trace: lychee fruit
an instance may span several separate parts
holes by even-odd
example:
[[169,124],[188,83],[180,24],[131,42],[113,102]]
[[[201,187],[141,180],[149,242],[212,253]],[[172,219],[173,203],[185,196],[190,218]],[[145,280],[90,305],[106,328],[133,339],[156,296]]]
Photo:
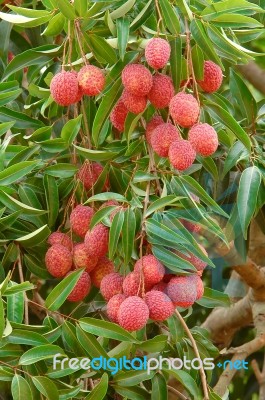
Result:
[[96,257],[92,254],[89,253],[84,243],[79,243],[74,246],[73,253],[73,261],[76,268],[86,268],[86,272],[90,272],[94,269],[97,264],[98,260],[98,257]]
[[119,274],[115,272],[109,274],[104,277],[103,278],[100,285],[100,290],[102,295],[106,301],[110,300],[114,295],[122,293],[123,288],[123,284],[124,278]]
[[174,88],[172,80],[169,76],[157,73],[153,77],[153,84],[151,89],[149,93],[148,94],[148,98],[155,108],[160,109],[164,108],[169,106],[170,100],[173,98],[174,94]]
[[110,320],[115,323],[118,323],[118,312],[120,307],[122,303],[126,298],[127,297],[123,294],[116,294],[108,301],[107,306],[107,315]]
[[124,300],[121,304],[119,308],[118,315],[118,322],[120,326],[127,330],[131,332],[136,331],[143,328],[146,324],[148,320],[149,316],[149,310],[144,300],[137,296],[130,296]]
[[87,296],[90,291],[91,285],[91,281],[90,277],[88,273],[84,271],[78,280],[72,291],[67,298],[69,301],[73,302],[77,302],[82,300]]
[[94,286],[98,288],[100,288],[100,286],[101,282],[104,277],[105,276],[113,272],[114,272],[114,265],[112,261],[107,258],[107,257],[104,256],[99,259],[97,264],[95,268],[92,271],[90,275],[91,276],[91,280]]
[[[189,262],[198,270],[196,271],[202,271],[206,268],[207,264],[207,263],[196,256],[190,252],[188,252],[188,256],[185,255],[179,252],[176,252],[180,257]],[[203,253],[207,256],[208,256],[208,254],[206,250],[202,245],[198,244]]]
[[166,293],[176,307],[190,307],[196,301],[197,295],[197,291],[196,282],[192,281],[189,276],[176,276],[171,279],[167,286]]
[[154,290],[164,292],[166,290],[167,284],[166,282],[162,281],[158,283],[159,284],[154,285],[152,289],[151,288],[152,292]]
[[190,167],[193,163],[196,157],[196,153],[190,142],[186,140],[178,140],[171,144],[169,148],[168,155],[170,162],[174,168],[178,169],[179,171],[183,171]]
[[218,146],[218,135],[213,127],[206,123],[200,123],[193,126],[190,130],[188,134],[188,139],[196,152],[203,156],[209,156],[213,154],[217,150]]
[[64,277],[70,270],[72,266],[72,256],[70,251],[64,246],[60,244],[55,244],[50,247],[46,253],[45,258],[45,263],[48,271],[52,276],[57,278]]
[[79,85],[83,92],[85,94],[89,96],[94,96],[99,94],[103,90],[105,83],[105,76],[102,70],[99,68],[95,66],[91,65],[87,65],[83,67],[82,67],[80,71],[78,73],[78,81]]
[[201,87],[204,91],[208,93],[212,93],[218,90],[220,87],[222,83],[223,77],[222,71],[220,67],[212,61],[209,60],[204,62],[204,75],[203,80],[198,80],[198,82]]
[[[78,84],[78,92],[76,98],[74,102],[75,103],[79,102],[82,98],[83,96],[83,92],[80,86]],[[76,76],[76,78],[78,77],[78,73],[77,72],[73,70],[74,71],[70,71]]]
[[194,281],[196,285],[197,293],[196,301],[200,299],[203,296],[204,292],[204,287],[203,282],[200,276],[198,275],[192,275],[188,277]]
[[140,274],[134,272],[130,272],[124,279],[123,284],[123,291],[126,296],[137,296],[137,295],[141,296],[141,283]]
[[77,235],[83,238],[84,238],[89,228],[90,223],[94,214],[94,212],[92,208],[88,206],[78,205],[72,211],[70,215],[70,225],[73,232]]
[[149,92],[152,86],[152,76],[149,70],[144,66],[140,64],[129,64],[123,69],[122,74],[122,82],[126,90],[133,94],[137,96],[146,96]]
[[119,99],[119,100],[116,104],[111,112],[110,116],[110,120],[113,125],[118,131],[122,132],[124,129],[125,121],[127,116],[129,112],[128,110],[121,99]]
[[161,116],[155,115],[155,116],[151,118],[151,120],[147,123],[146,127],[146,131],[145,133],[147,142],[150,144],[151,144],[151,138],[152,134],[156,127],[160,126],[159,125],[164,123],[164,122]]
[[151,145],[154,151],[161,157],[167,157],[168,155],[169,149],[172,144],[173,143],[181,140],[181,136],[178,129],[172,124],[170,123],[163,123],[156,127],[152,133],[151,138]]
[[175,278],[175,274],[172,274],[166,273],[163,278],[163,282],[164,282],[168,283],[174,276]]
[[180,221],[189,232],[195,233],[199,233],[201,230],[201,226],[197,224],[190,221],[184,220],[185,219],[180,219]]
[[51,95],[54,101],[58,104],[62,106],[68,106],[75,103],[78,95],[79,90],[78,81],[75,73],[68,71],[69,72],[63,71],[54,76],[51,81],[50,87]]
[[49,245],[52,245],[59,244],[65,247],[70,251],[72,251],[73,244],[71,238],[67,235],[64,233],[60,232],[56,231],[58,232],[54,232],[49,236],[47,241]]
[[134,272],[137,273],[141,274],[141,271],[143,271],[145,285],[150,286],[152,286],[160,282],[163,278],[165,273],[165,269],[163,265],[152,255],[146,255],[139,259],[135,264],[134,268]]
[[159,38],[152,38],[148,43],[145,49],[145,56],[146,60],[149,65],[150,66],[155,69],[160,69],[164,67],[167,63],[170,57],[170,55],[171,49],[169,44],[166,40]]
[[[82,182],[86,190],[88,190],[92,188],[92,187],[96,182],[103,170],[104,169],[102,165],[98,163],[94,162],[90,163],[85,162],[79,170],[77,174],[77,178]],[[107,189],[107,180],[104,185],[104,189]]]
[[152,290],[146,294],[144,299],[148,307],[149,311],[149,317],[155,321],[163,321],[172,316],[175,310],[175,308],[172,302],[168,296],[164,293],[160,291],[156,290]]
[[137,114],[141,113],[145,110],[147,103],[147,97],[145,96],[137,96],[125,89],[123,92],[122,96],[122,100],[125,106],[128,110],[129,111],[135,114]]
[[170,114],[174,121],[176,123],[182,127],[190,127],[194,125],[197,121],[199,116],[200,110],[199,103],[193,95],[180,92],[171,99],[169,106],[169,110]]
[[100,258],[106,254],[108,250],[109,233],[109,229],[104,225],[101,223],[97,224],[92,230],[87,231],[87,232],[85,236],[85,244],[90,254],[92,254]]

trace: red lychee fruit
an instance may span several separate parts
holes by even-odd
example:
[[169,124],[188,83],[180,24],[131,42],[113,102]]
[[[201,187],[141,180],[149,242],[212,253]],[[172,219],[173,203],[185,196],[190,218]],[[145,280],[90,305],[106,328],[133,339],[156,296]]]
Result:
[[189,276],[190,280],[193,280],[196,285],[197,293],[196,301],[200,299],[203,296],[204,292],[204,287],[203,282],[200,276],[198,275],[193,275]]
[[73,245],[72,241],[70,237],[64,233],[60,232],[56,231],[58,232],[54,232],[49,236],[47,241],[49,245],[52,245],[59,244],[65,247],[70,251],[72,251]]
[[88,294],[90,290],[91,286],[91,281],[90,277],[88,273],[84,271],[78,280],[72,291],[67,298],[69,301],[73,302],[77,302],[83,300]]
[[197,295],[197,290],[195,282],[191,280],[189,276],[176,276],[171,279],[167,286],[166,292],[169,297],[173,302],[174,306],[181,307],[190,307],[196,301]]
[[144,277],[144,281],[146,286],[152,286],[160,282],[163,278],[165,273],[165,269],[163,265],[152,255],[146,255],[141,258],[135,263],[134,270],[135,272],[140,274],[142,270],[143,271]]
[[218,146],[218,135],[213,127],[206,123],[200,123],[193,126],[190,130],[188,134],[188,139],[196,152],[203,156],[209,156],[213,154],[217,150]]
[[72,256],[70,251],[64,246],[60,244],[53,244],[48,250],[45,256],[45,261],[48,272],[54,277],[58,278],[60,277],[64,277],[70,270],[72,266]]
[[154,285],[152,289],[151,288],[152,292],[154,290],[162,292],[164,292],[167,286],[167,283],[163,281],[159,282],[158,284]]
[[120,326],[129,331],[136,331],[143,328],[146,324],[148,320],[149,316],[149,310],[144,300],[139,297],[135,296],[130,296],[123,301],[119,308],[118,315],[118,322]]
[[121,98],[119,100],[114,107],[110,115],[110,120],[113,125],[118,131],[122,132],[124,129],[125,121],[127,116],[129,112],[127,108],[125,106]]
[[80,71],[78,73],[78,81],[79,85],[83,92],[85,94],[89,96],[94,96],[99,94],[103,90],[105,83],[105,76],[102,70],[99,68],[95,66],[91,65],[87,65],[83,67],[82,67]]
[[[86,190],[88,190],[92,188],[92,187],[96,182],[103,170],[104,169],[102,165],[98,163],[94,162],[90,163],[90,164],[85,162],[79,170],[77,174],[77,178],[82,182]],[[104,185],[104,190],[108,189],[107,188],[107,180]]]
[[182,127],[190,127],[194,125],[197,121],[199,116],[200,110],[199,103],[193,95],[180,92],[171,99],[169,106],[169,110],[170,114],[174,121],[176,123]]
[[[206,268],[207,264],[207,263],[202,260],[190,252],[189,251],[187,256],[177,251],[176,252],[180,257],[189,262],[198,270],[196,271],[202,271]],[[207,256],[208,256],[208,254],[206,250],[202,245],[198,244],[203,253]]]
[[174,94],[174,88],[172,80],[169,76],[157,73],[153,77],[153,84],[151,89],[149,93],[148,94],[148,98],[155,108],[160,109],[164,108],[169,106],[170,100],[173,98]]
[[196,153],[192,146],[190,142],[186,140],[178,140],[171,144],[169,148],[168,155],[170,162],[174,168],[178,169],[179,171],[183,171],[190,167],[193,163],[196,157]]
[[[79,102],[82,98],[83,96],[83,92],[80,86],[78,84],[78,92],[76,98],[74,102],[75,103]],[[76,78],[78,77],[78,73],[77,72],[73,70],[74,71],[70,71],[76,76]]]
[[110,300],[114,295],[122,293],[122,290],[124,278],[119,274],[115,272],[109,274],[104,277],[103,278],[100,285],[100,290],[102,295],[106,301]]
[[172,144],[177,141],[181,141],[181,136],[179,131],[173,124],[169,123],[163,123],[156,127],[152,133],[151,138],[151,145],[154,151],[161,157],[167,157],[168,155],[169,149]]
[[203,80],[198,80],[198,82],[201,87],[204,91],[208,93],[212,93],[218,90],[222,84],[223,76],[220,66],[209,60],[204,62],[204,75]]
[[186,220],[180,219],[180,221],[184,226],[187,230],[193,233],[199,233],[201,230],[201,226],[192,222]]
[[147,97],[145,96],[137,96],[125,89],[123,92],[122,96],[122,100],[125,106],[128,110],[129,111],[135,114],[137,114],[141,113],[145,110],[147,103]]
[[51,81],[50,87],[51,95],[54,101],[58,104],[62,106],[68,106],[75,103],[79,92],[78,81],[75,73],[71,72],[62,71],[54,76]]
[[100,258],[96,266],[92,271],[90,275],[91,276],[91,280],[94,286],[98,288],[100,288],[100,286],[101,282],[104,277],[105,276],[113,272],[114,272],[114,266],[113,262],[106,257],[105,256]]
[[118,323],[118,312],[120,307],[122,303],[126,298],[127,297],[123,294],[116,294],[108,301],[107,306],[107,313],[108,317],[112,322],[117,323]]
[[164,282],[168,283],[174,276],[175,278],[175,274],[170,274],[168,273],[164,275],[163,282]]
[[129,64],[123,69],[122,74],[122,82],[126,90],[133,94],[137,96],[146,96],[149,92],[152,86],[152,76],[150,72],[147,68],[140,64]]
[[94,269],[97,264],[99,258],[89,253],[84,243],[79,243],[74,246],[73,253],[73,261],[76,268],[86,268],[86,272],[90,272]]
[[147,62],[152,68],[157,69],[163,68],[167,63],[170,57],[170,55],[171,49],[169,44],[166,40],[159,38],[152,38],[148,43],[145,49],[145,57]]
[[70,225],[73,232],[77,235],[83,238],[84,238],[89,228],[90,223],[94,214],[94,212],[92,208],[88,206],[78,205],[72,211],[70,215]]
[[149,311],[149,317],[155,321],[163,321],[172,316],[175,310],[175,308],[172,302],[168,296],[164,293],[160,291],[156,290],[151,290],[153,291],[148,292],[145,297],[144,299],[148,307]]
[[108,250],[109,233],[109,229],[104,225],[100,223],[93,228],[93,229],[88,231],[85,236],[85,244],[90,254],[92,254],[100,258],[106,254]]
[[156,127],[160,126],[159,125],[164,123],[164,122],[161,116],[156,115],[147,123],[146,127],[146,131],[145,133],[147,142],[150,144],[151,144],[151,138],[152,134]]
[[130,272],[125,278],[123,282],[123,291],[126,296],[137,296],[137,295],[141,296],[141,285],[140,274],[134,272]]

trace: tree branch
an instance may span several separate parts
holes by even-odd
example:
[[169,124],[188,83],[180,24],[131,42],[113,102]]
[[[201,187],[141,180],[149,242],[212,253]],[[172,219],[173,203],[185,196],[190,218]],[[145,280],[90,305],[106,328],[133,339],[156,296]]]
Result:
[[247,64],[243,65],[238,65],[237,67],[240,72],[244,77],[246,79],[257,89],[262,93],[265,94],[265,70],[260,67],[253,61],[252,61]]

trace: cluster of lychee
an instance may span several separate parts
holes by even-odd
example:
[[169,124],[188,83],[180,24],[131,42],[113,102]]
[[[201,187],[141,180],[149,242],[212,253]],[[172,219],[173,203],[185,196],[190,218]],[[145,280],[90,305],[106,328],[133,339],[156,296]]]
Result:
[[79,102],[83,96],[83,95],[92,96],[98,95],[104,89],[105,83],[105,76],[103,71],[99,68],[95,66],[91,65],[84,65],[78,73],[74,70],[68,71],[62,71],[58,73],[52,78],[50,86],[51,95],[54,101],[58,104],[62,106],[68,106]]
[[[125,121],[129,112],[137,114],[141,113],[145,110],[148,100],[157,110],[169,107],[170,121],[164,122],[161,116],[155,115],[148,123],[146,127],[146,140],[160,157],[168,157],[173,167],[181,171],[185,170],[193,164],[197,154],[204,156],[211,156],[218,148],[218,136],[214,128],[207,123],[199,123],[200,109],[200,104],[193,94],[182,91],[175,95],[174,86],[171,77],[156,70],[165,68],[170,57],[170,45],[166,40],[159,38],[153,38],[148,43],[145,49],[145,58],[148,65],[156,71],[153,75],[148,68],[141,64],[129,64],[122,70],[122,81],[124,88],[122,95],[111,112],[110,119],[114,127],[121,132],[124,130]],[[210,93],[217,91],[221,86],[223,77],[221,68],[212,61],[204,61],[204,79],[197,82],[204,91]],[[190,128],[187,139],[183,139],[179,128]]]

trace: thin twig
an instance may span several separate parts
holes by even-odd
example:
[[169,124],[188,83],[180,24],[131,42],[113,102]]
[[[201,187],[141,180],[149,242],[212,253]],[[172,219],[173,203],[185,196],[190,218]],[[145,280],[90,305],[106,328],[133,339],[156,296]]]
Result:
[[[18,253],[18,268],[20,280],[21,283],[24,283],[24,279],[23,270],[22,266],[21,253],[19,245],[17,245]],[[28,299],[26,293],[24,293],[24,303],[25,301],[24,307],[24,311],[25,315],[24,316],[24,320],[26,325],[29,325],[29,318],[28,303]]]
[[168,391],[172,392],[173,393],[179,397],[176,398],[179,398],[181,400],[191,400],[189,399],[191,398],[187,397],[181,393],[176,389],[169,385],[167,385]]

